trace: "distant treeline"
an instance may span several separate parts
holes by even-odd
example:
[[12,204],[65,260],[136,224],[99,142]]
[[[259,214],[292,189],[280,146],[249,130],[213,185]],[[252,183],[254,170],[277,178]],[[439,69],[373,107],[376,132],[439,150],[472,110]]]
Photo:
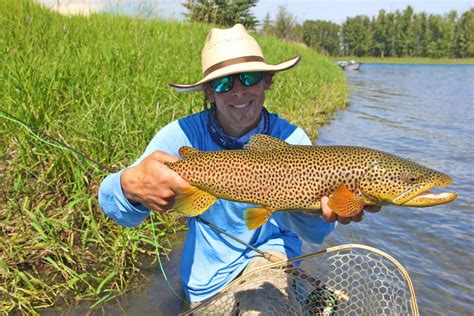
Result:
[[384,57],[406,57],[461,58],[474,57],[474,8],[460,14],[454,10],[444,15],[430,14],[425,12],[415,13],[412,6],[407,6],[404,11],[387,12],[381,9],[376,17],[370,17],[363,15],[348,17],[342,25],[331,22],[318,20],[307,20],[300,24],[296,23],[296,18],[282,5],[273,21],[268,13],[263,21],[259,22],[249,10],[257,4],[258,0],[235,0],[231,1],[213,0],[190,0],[184,6],[190,11],[187,15],[190,20],[195,20],[222,25],[232,25],[238,22],[255,29],[260,25],[260,33],[303,43],[321,53],[333,56]]
[[[281,8],[274,23],[267,17],[263,22],[262,32],[297,41],[301,41],[322,53],[334,56],[383,57],[424,57],[439,58],[443,57],[456,58],[474,57],[474,9],[465,12],[460,15],[454,10],[444,15],[428,14],[424,12],[416,13],[410,5],[404,11],[387,12],[381,9],[376,17],[370,17],[363,15],[348,17],[342,26],[332,22],[307,20],[301,25],[290,22],[295,19]],[[282,25],[288,26],[282,33]]]

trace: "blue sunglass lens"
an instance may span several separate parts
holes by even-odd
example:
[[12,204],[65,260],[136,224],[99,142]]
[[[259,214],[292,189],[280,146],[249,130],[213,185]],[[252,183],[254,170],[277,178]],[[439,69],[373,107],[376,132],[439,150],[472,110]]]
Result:
[[262,80],[263,76],[263,74],[259,72],[251,72],[249,73],[243,73],[239,74],[239,78],[241,82],[242,82],[244,86],[252,86],[257,84]]
[[220,78],[210,81],[210,84],[215,93],[220,93],[227,92],[231,90],[232,91],[234,78],[231,76],[228,76]]
[[242,83],[246,87],[252,86],[257,84],[261,81],[263,77],[263,73],[259,72],[249,72],[247,73],[241,73],[234,75],[218,78],[210,81],[210,85],[214,92],[219,93],[227,92],[233,89],[234,79],[237,76]]

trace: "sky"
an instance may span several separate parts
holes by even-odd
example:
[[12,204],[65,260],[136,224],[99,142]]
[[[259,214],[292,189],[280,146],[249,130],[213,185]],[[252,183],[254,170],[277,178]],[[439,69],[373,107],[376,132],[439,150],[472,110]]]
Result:
[[[253,8],[253,12],[258,20],[262,21],[268,12],[273,20],[280,6],[286,7],[287,11],[296,17],[297,23],[302,23],[306,20],[322,20],[331,21],[340,24],[345,21],[347,17],[352,17],[358,15],[376,16],[379,10],[384,9],[388,12],[405,9],[407,5],[411,5],[416,13],[424,11],[430,14],[442,14],[447,13],[451,10],[455,10],[459,13],[466,11],[474,7],[474,0],[259,0],[257,6]],[[158,8],[157,15],[163,18],[183,19],[182,15],[185,11],[181,4],[184,0],[36,0],[51,7],[59,5],[60,9],[72,11],[99,11],[103,9],[109,10],[118,6],[122,7],[126,11],[131,12],[135,11],[139,8],[148,7]]]
[[352,17],[358,15],[376,16],[381,8],[387,12],[391,12],[397,10],[403,11],[409,4],[413,7],[415,12],[420,12],[424,11],[431,14],[442,14],[447,13],[451,10],[455,10],[459,13],[474,8],[474,0],[411,0],[407,1],[403,0],[336,0],[286,0],[280,1],[260,0],[254,12],[259,20],[263,20],[267,12],[274,19],[280,5],[285,6],[288,11],[296,17],[299,24],[307,20],[322,20],[331,21],[340,24],[345,21],[347,17]]

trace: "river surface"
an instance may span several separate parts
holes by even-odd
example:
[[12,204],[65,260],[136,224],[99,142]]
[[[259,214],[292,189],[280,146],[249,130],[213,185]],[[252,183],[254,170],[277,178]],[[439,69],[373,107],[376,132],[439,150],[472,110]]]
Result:
[[[326,240],[325,245],[330,246],[348,243],[360,243],[378,248],[392,255],[405,267],[413,281],[421,315],[472,315],[474,311],[474,172],[474,65],[389,65],[363,64],[360,71],[346,71],[349,83],[353,88],[349,107],[337,114],[330,124],[321,129],[317,143],[324,145],[332,144],[365,146],[397,154],[448,174],[454,179],[449,191],[456,191],[459,198],[450,204],[427,208],[406,208],[391,206],[383,207],[379,213],[367,215],[362,222],[345,226],[339,225],[331,236]],[[306,243],[304,252],[310,252],[315,247]]]
[[[353,88],[349,107],[336,114],[331,123],[321,130],[317,143],[322,145],[337,144],[369,147],[393,153],[446,173],[454,179],[449,191],[456,191],[459,198],[450,204],[428,208],[404,208],[386,205],[379,213],[366,215],[362,222],[338,226],[322,247],[353,243],[363,244],[377,248],[395,257],[407,270],[414,284],[421,315],[472,315],[474,308],[474,229],[474,122],[474,65],[390,65],[364,64],[360,71],[346,72],[349,85]],[[144,290],[132,292],[117,300],[106,303],[99,313],[130,315],[159,314],[175,314],[179,312],[181,304],[171,291],[158,268],[154,268],[144,286]],[[181,249],[179,244],[165,265],[165,270],[171,285],[179,292],[177,268]],[[305,243],[303,249],[306,254],[322,248]],[[87,309],[82,306],[67,314],[83,314]]]

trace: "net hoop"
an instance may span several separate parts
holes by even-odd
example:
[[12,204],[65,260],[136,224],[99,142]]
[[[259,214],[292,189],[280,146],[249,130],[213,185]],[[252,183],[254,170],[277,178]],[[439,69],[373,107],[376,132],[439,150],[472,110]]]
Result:
[[304,255],[290,259],[268,264],[255,269],[250,272],[239,277],[232,281],[223,289],[221,291],[210,298],[204,301],[196,307],[193,308],[180,315],[189,315],[195,313],[199,313],[204,310],[218,298],[224,295],[236,286],[242,283],[245,278],[252,274],[256,275],[260,272],[275,268],[283,269],[284,267],[300,261],[330,253],[335,253],[343,251],[354,250],[354,249],[367,251],[368,253],[372,253],[385,259],[394,265],[402,277],[409,292],[411,315],[415,316],[419,316],[417,301],[413,284],[405,268],[394,258],[390,255],[376,248],[359,244],[345,244],[343,245],[329,247],[320,251]]

